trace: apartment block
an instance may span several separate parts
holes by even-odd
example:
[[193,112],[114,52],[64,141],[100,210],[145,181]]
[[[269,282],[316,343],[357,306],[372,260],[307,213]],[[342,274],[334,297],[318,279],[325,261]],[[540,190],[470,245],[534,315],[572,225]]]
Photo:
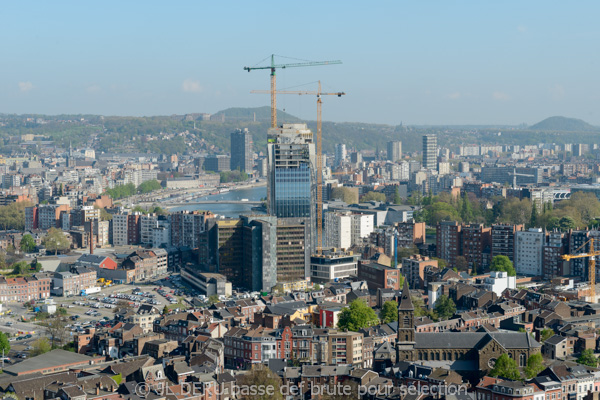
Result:
[[492,236],[492,241],[491,256],[492,258],[498,255],[502,255],[507,256],[510,260],[514,262],[515,250],[515,232],[523,230],[523,225],[496,224],[492,226],[491,234]]
[[436,231],[437,231],[436,240],[437,248],[437,257],[447,261],[448,265],[451,267],[455,265],[456,257],[462,255],[461,244],[461,233],[462,227],[457,221],[442,221],[438,223]]
[[540,276],[542,275],[543,256],[543,248],[545,244],[545,232],[540,228],[532,228],[526,231],[519,231],[515,232],[515,259],[514,263],[516,271],[519,275]]

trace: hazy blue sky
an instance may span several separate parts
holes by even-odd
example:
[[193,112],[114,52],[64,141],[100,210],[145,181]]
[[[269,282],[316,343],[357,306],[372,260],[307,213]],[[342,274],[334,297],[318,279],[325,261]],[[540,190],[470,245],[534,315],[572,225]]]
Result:
[[[213,113],[228,107],[251,107],[269,104],[268,95],[249,94],[250,90],[269,88],[268,71],[245,72],[242,67],[255,64],[272,53],[309,60],[342,60],[344,65],[288,69],[278,73],[278,87],[282,89],[320,80],[328,90],[347,92],[345,98],[324,97],[325,120],[417,124],[531,124],[554,114],[578,118],[600,126],[600,23],[600,2],[596,1],[392,1],[388,2],[346,1],[127,1],[57,1],[3,1],[0,16],[0,113],[90,113],[110,115],[159,115],[199,112]],[[278,107],[303,118],[316,119],[315,100],[311,96],[280,96]]]

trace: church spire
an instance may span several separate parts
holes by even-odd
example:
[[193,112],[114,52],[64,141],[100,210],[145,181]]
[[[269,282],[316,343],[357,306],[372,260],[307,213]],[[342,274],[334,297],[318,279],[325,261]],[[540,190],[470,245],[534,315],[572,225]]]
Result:
[[404,282],[404,284],[399,304],[398,309],[404,311],[414,311],[414,308],[410,294],[410,291],[408,285],[408,281],[405,277]]

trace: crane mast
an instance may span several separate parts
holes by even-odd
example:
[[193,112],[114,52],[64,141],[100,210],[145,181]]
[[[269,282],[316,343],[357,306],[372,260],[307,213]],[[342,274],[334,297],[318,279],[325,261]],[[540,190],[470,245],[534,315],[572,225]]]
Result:
[[600,256],[600,251],[596,251],[594,244],[594,239],[590,237],[590,240],[582,245],[579,249],[580,249],[589,243],[590,251],[586,253],[568,254],[561,256],[562,259],[568,261],[579,258],[589,258],[588,271],[588,276],[590,287],[589,292],[590,301],[595,302],[596,269],[595,262],[596,256]]
[[271,62],[270,66],[248,67],[244,67],[244,70],[249,72],[253,70],[266,69],[270,69],[270,84],[271,88],[270,92],[271,96],[271,128],[277,128],[277,108],[276,93],[277,95],[276,86],[276,69],[280,69],[298,67],[319,66],[335,64],[341,64],[342,62],[338,60],[326,61],[314,61],[298,63],[279,64],[275,64],[275,55],[271,54]]
[[[323,180],[322,145],[322,95],[332,95],[340,97],[346,94],[345,92],[322,92],[321,87],[321,82],[318,81],[318,91],[293,91],[283,90],[274,92],[277,94],[317,95],[317,128],[315,145],[316,155],[316,173],[317,195],[316,203],[317,223],[317,236],[316,240],[317,246],[317,251],[320,251],[322,247],[322,233],[323,229],[322,225],[323,213],[322,188]],[[268,91],[262,90],[254,90],[250,93],[269,93]]]

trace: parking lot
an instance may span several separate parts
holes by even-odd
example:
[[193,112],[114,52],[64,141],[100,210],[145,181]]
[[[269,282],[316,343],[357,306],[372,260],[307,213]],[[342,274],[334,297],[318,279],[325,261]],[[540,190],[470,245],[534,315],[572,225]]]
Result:
[[[115,312],[125,302],[134,310],[144,304],[151,305],[162,311],[165,306],[176,307],[180,304],[186,304],[186,298],[194,293],[191,289],[184,286],[179,275],[171,275],[150,284],[139,285],[123,284],[102,288],[100,292],[85,296],[59,297],[53,297],[56,306],[65,308],[67,312],[69,336],[85,332],[86,328],[102,326],[112,326]],[[4,304],[5,310],[11,310],[11,315],[0,316],[0,331],[8,333],[10,337],[11,349],[10,354],[6,355],[14,363],[23,359],[17,356],[28,356],[33,342],[41,336],[47,336],[44,327],[39,325],[39,321],[32,321],[36,314],[21,303]]]

